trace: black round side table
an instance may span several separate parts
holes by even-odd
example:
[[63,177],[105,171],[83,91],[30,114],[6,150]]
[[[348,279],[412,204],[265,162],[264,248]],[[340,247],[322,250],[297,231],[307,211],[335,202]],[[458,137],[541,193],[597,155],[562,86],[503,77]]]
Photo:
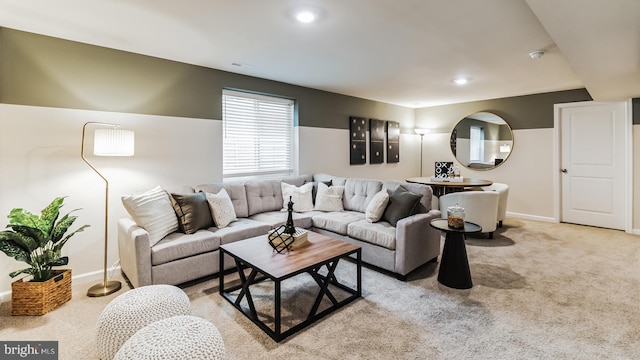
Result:
[[469,266],[464,239],[464,234],[471,233],[482,232],[481,226],[470,222],[464,222],[464,228],[457,229],[448,226],[448,219],[434,219],[429,224],[434,228],[446,232],[444,247],[438,275],[438,281],[445,286],[457,289],[468,289],[473,287]]

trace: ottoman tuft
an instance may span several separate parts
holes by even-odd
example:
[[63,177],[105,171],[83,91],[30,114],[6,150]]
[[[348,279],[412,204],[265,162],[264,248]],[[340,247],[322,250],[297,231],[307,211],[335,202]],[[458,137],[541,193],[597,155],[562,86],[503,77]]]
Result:
[[190,299],[180,288],[170,285],[151,285],[134,289],[121,294],[110,302],[103,311],[98,320],[97,327],[97,353],[102,360],[111,359],[125,342],[140,329],[156,321],[179,315],[189,315],[191,311]]
[[152,323],[141,329],[128,339],[116,354],[114,360],[148,360],[161,359],[210,360],[224,359],[225,353],[224,343],[217,328],[207,320],[197,317],[189,316],[175,316]]

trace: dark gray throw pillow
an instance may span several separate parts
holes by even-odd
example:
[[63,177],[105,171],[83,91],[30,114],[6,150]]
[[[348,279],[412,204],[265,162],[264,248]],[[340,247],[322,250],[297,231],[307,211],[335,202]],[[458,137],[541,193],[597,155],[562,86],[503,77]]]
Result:
[[[317,192],[318,184],[317,186],[317,181],[313,181],[312,194],[312,200],[315,205],[315,201]],[[330,188],[332,185],[332,180],[327,180],[329,181],[321,181]],[[305,185],[307,182],[309,181],[305,181]]]
[[397,222],[401,219],[414,214],[422,195],[417,194],[407,190],[403,186],[398,186],[394,192],[390,195],[389,202],[383,214],[383,220],[389,222],[392,226],[396,226]]
[[208,228],[214,225],[212,217],[205,193],[199,192],[200,193],[186,194],[171,194],[172,203],[178,219],[178,223],[181,231],[186,234],[193,234],[199,230]]

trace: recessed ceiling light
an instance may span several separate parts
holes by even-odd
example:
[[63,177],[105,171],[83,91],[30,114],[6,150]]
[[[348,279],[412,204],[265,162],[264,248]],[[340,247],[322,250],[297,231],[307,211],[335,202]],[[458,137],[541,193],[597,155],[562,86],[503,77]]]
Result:
[[295,15],[296,20],[302,23],[310,23],[316,20],[317,16],[318,15],[314,12],[309,10],[302,10],[298,12]]
[[545,54],[545,51],[543,50],[537,50],[539,51],[534,51],[530,53],[529,54],[530,58],[533,59],[537,59],[541,57]]
[[468,83],[469,81],[469,79],[465,78],[457,78],[453,80],[454,83],[458,85],[464,85]]

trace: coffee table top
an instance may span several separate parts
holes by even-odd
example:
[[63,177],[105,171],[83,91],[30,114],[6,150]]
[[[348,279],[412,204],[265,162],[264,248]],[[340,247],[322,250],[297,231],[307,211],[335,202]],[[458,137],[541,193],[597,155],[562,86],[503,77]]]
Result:
[[267,234],[219,246],[226,252],[246,262],[264,274],[276,278],[283,278],[304,271],[309,268],[325,261],[343,256],[360,248],[359,246],[335,239],[312,231],[308,231],[308,243],[304,246],[290,252],[278,253],[268,244]]

